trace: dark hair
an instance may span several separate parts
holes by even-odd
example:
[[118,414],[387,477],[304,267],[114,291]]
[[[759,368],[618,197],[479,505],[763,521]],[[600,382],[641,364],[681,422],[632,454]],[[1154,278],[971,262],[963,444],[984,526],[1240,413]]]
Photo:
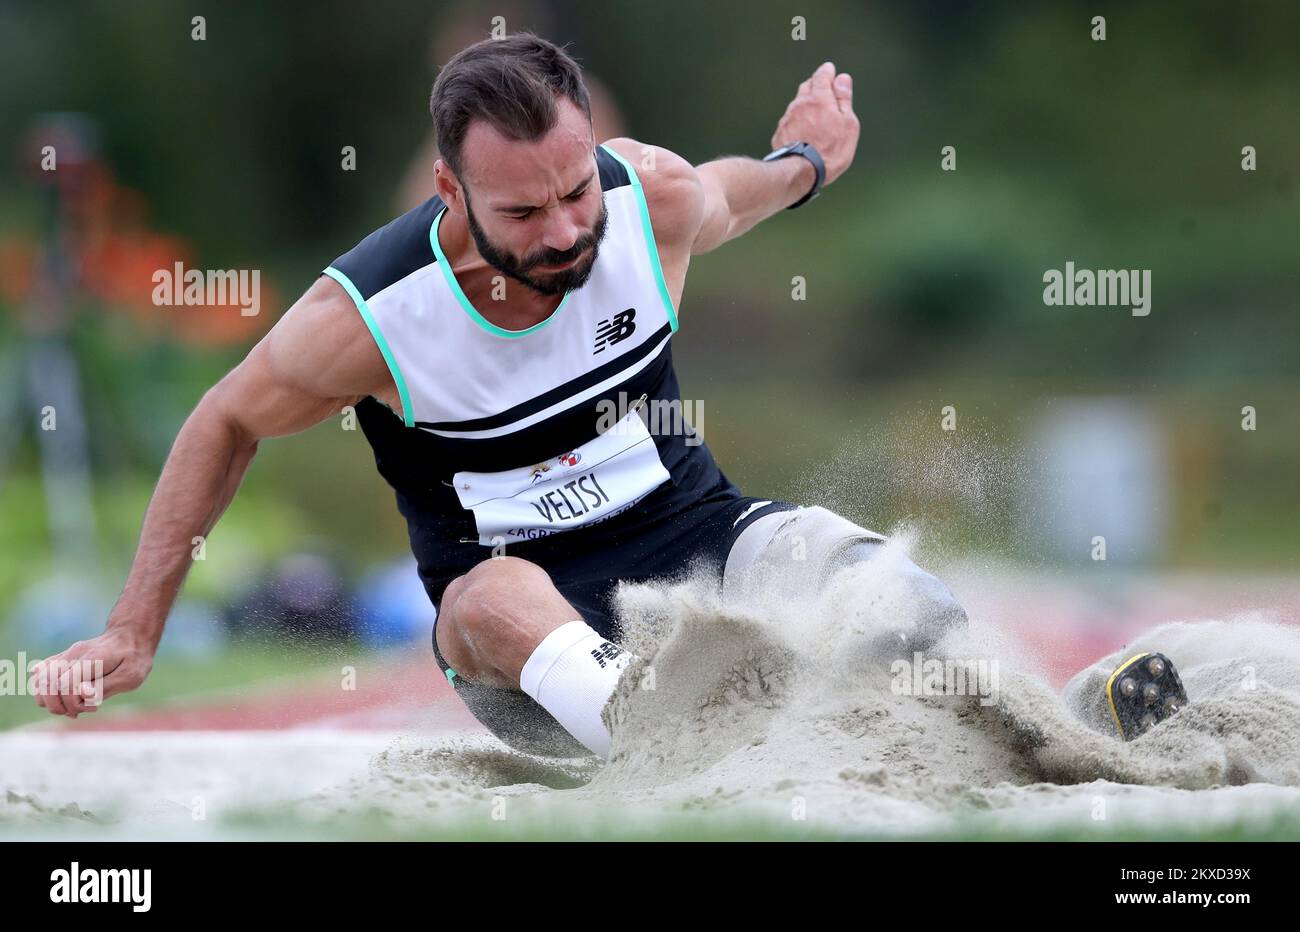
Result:
[[471,121],[484,118],[506,138],[524,141],[538,140],[553,128],[557,121],[556,97],[567,97],[591,119],[590,100],[579,66],[563,49],[532,33],[520,32],[504,38],[483,40],[460,51],[440,70],[432,90],[430,107],[441,156],[458,175],[461,170],[461,150]]

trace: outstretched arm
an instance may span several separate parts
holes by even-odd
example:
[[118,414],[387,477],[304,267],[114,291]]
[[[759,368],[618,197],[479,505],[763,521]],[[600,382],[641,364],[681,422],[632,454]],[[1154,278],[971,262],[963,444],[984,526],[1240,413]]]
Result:
[[105,632],[42,662],[48,674],[37,673],[38,704],[53,713],[71,715],[95,711],[99,699],[137,688],[147,676],[167,617],[191,563],[195,537],[206,537],[235,495],[261,439],[298,432],[334,414],[365,395],[381,389],[388,370],[344,290],[329,278],[320,278],[240,364],[204,395],[181,429],[167,459],[145,515],[138,548],[122,594],[109,617]]

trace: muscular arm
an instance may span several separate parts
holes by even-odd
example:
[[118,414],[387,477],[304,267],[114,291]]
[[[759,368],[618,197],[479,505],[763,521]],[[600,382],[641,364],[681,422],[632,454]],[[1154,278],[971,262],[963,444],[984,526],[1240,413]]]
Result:
[[[324,420],[365,395],[382,390],[388,375],[382,358],[348,296],[336,282],[321,277],[239,364],[204,395],[181,429],[167,459],[145,515],[138,548],[123,591],[108,620],[104,636],[76,644],[50,661],[103,661],[102,695],[106,696],[137,687],[147,675],[168,614],[190,566],[195,537],[206,537],[233,499],[262,439],[296,433]],[[63,676],[58,687],[37,698],[51,712],[74,715],[95,709],[82,695],[67,691],[71,677]]]
[[768,163],[746,157],[725,157],[698,166],[696,170],[700,179],[704,204],[701,227],[692,245],[692,254],[706,253],[750,230],[760,222],[774,215],[799,199],[811,188],[815,180],[815,169],[805,158],[795,156]]

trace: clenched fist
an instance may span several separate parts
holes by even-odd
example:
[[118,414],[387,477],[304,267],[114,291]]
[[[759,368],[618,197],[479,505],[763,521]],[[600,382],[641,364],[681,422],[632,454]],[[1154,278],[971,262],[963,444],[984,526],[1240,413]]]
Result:
[[132,690],[141,685],[151,670],[154,656],[153,646],[128,629],[111,628],[102,635],[74,644],[64,651],[35,664],[32,671],[33,687],[37,704],[54,714],[76,717],[82,713],[95,712],[102,700],[116,694]]

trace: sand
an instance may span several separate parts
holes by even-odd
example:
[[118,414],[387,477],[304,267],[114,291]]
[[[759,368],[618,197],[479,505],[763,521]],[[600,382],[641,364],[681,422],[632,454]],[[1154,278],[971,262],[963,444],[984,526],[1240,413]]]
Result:
[[[627,645],[639,655],[605,711],[614,736],[610,761],[541,759],[515,753],[487,735],[292,733],[277,735],[103,735],[74,739],[28,733],[0,738],[0,833],[28,836],[55,832],[127,837],[217,837],[370,820],[371,834],[598,834],[664,826],[712,828],[737,825],[854,837],[921,836],[958,830],[1019,833],[1145,831],[1179,826],[1208,832],[1229,824],[1263,829],[1278,818],[1300,814],[1300,630],[1260,615],[1174,622],[1157,627],[1077,678],[1075,688],[1139,649],[1159,649],[1178,662],[1192,705],[1129,744],[1084,721],[997,626],[979,618],[941,643],[930,656],[997,670],[996,687],[967,695],[913,695],[877,646],[897,612],[891,562],[908,551],[904,535],[893,539],[880,559],[843,571],[816,604],[727,604],[702,580],[621,588]],[[205,819],[192,818],[195,797],[203,799]]]
[[625,586],[620,593],[628,645],[640,655],[605,712],[614,737],[609,763],[573,761],[560,765],[512,754],[488,739],[432,749],[403,741],[386,751],[366,778],[317,798],[321,810],[340,813],[368,798],[398,818],[488,811],[493,805],[519,823],[639,824],[665,819],[718,824],[750,820],[848,835],[944,832],[956,825],[1017,830],[1205,827],[1255,820],[1261,825],[1287,811],[1300,813],[1300,630],[1257,616],[1171,623],[1154,629],[1079,677],[1095,678],[1138,649],[1161,649],[1178,662],[1193,705],[1129,744],[1088,724],[1039,676],[1034,663],[998,630],[978,620],[937,647],[936,655],[997,666],[998,689],[968,696],[900,694],[888,660],[873,649],[893,613],[891,560],[905,554],[909,541],[901,536],[881,559],[842,572],[817,605],[724,605],[715,591],[697,579],[669,586]]

